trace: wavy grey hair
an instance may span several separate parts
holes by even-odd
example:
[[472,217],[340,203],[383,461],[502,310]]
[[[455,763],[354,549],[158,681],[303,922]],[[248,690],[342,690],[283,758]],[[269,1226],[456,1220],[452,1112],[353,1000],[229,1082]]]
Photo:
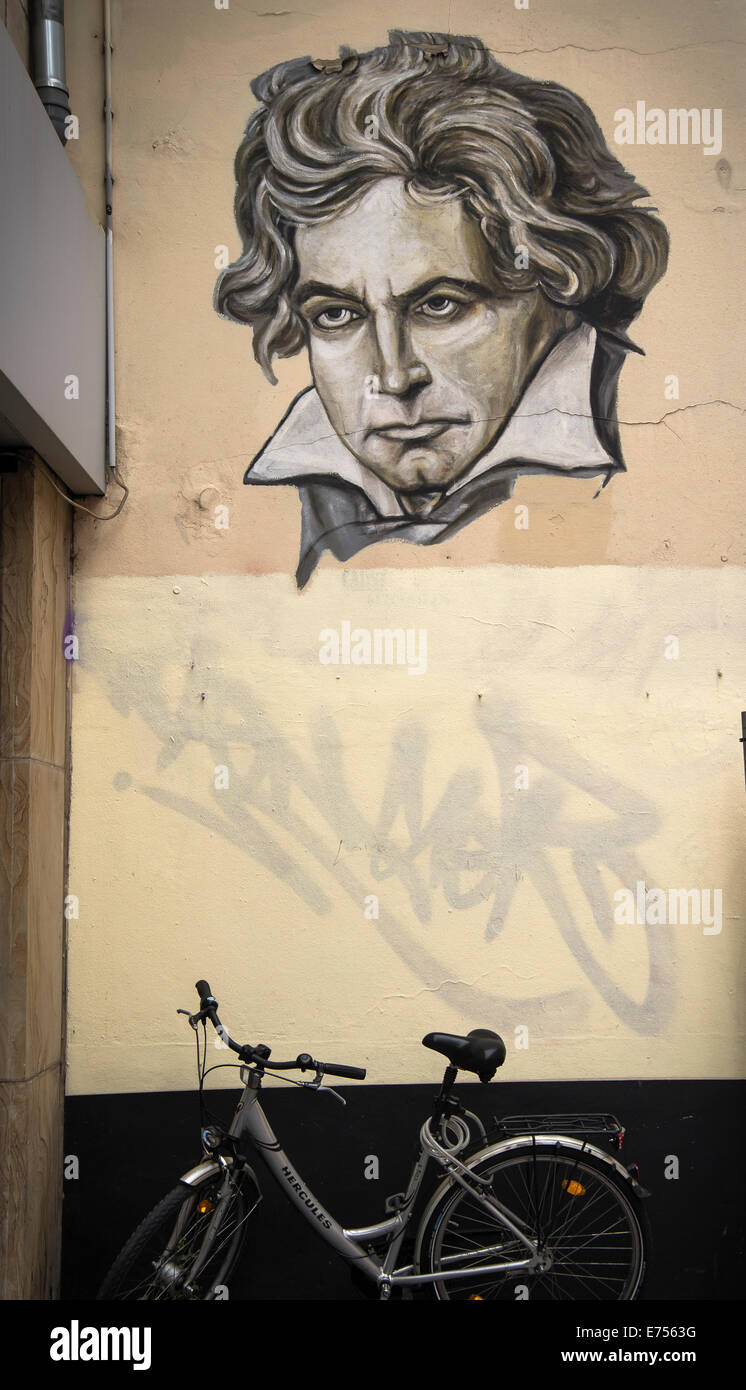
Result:
[[387,45],[360,55],[341,47],[339,59],[320,62],[302,58],[278,64],[250,84],[258,103],[237,152],[235,214],[244,247],[241,256],[218,276],[214,306],[224,317],[253,325],[255,357],[273,383],[272,359],[294,355],[306,344],[306,330],[291,300],[298,273],[293,239],[296,227],[326,220],[351,207],[379,179],[398,175],[416,199],[460,197],[490,247],[495,275],[505,288],[519,292],[539,287],[550,301],[576,309],[596,327],[624,329],[639,312],[647,294],[667,268],[667,230],[650,209],[634,206],[647,193],[610,152],[591,110],[578,96],[556,83],[532,80],[501,65],[477,38],[394,30]]

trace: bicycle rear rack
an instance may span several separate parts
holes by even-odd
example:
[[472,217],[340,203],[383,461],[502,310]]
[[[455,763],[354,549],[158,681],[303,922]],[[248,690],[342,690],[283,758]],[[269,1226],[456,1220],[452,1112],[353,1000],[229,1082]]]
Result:
[[515,1115],[494,1119],[498,1132],[506,1137],[516,1137],[526,1134],[552,1134],[572,1136],[604,1136],[608,1142],[613,1140],[617,1148],[621,1149],[625,1130],[621,1123],[613,1114],[600,1113],[589,1113]]

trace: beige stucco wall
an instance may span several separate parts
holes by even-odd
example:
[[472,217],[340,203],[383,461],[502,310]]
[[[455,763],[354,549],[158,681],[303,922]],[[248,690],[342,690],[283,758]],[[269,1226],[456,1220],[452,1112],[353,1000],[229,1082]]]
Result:
[[[460,4],[450,27],[482,37],[505,62],[531,75],[561,80],[588,100],[610,142],[617,107],[647,104],[723,108],[725,144],[718,159],[694,147],[632,146],[618,152],[650,193],[672,235],[671,266],[632,331],[647,356],[630,358],[622,374],[619,412],[628,470],[593,500],[596,480],[522,478],[512,499],[440,546],[373,545],[342,567],[328,556],[303,596],[294,590],[300,506],[294,488],[245,489],[242,471],[309,376],[305,358],[278,364],[279,387],[269,387],[252,358],[249,330],[222,322],[211,309],[216,245],[239,249],[232,218],[232,156],[251,107],[250,77],[282,58],[381,43],[389,26],[449,28],[447,4],[379,5],[370,14],[340,1],[313,13],[260,14],[235,0],[221,12],[206,0],[133,0],[113,4],[118,448],[131,498],[111,524],[76,517],[76,609],[80,651],[74,678],[70,886],[80,914],[69,922],[69,1088],[74,1092],[191,1086],[193,1042],[174,1008],[193,1005],[193,980],[206,974],[239,1035],[369,1066],[372,1081],[429,1080],[436,1072],[417,1040],[425,1030],[494,1026],[511,1042],[506,1077],[741,1076],[743,1072],[741,853],[745,801],[740,735],[743,587],[741,222],[746,174],[737,77],[744,36],[736,4],[633,4]],[[82,2],[68,18],[68,67],[82,138],[70,152],[100,217],[102,156],[99,5]],[[318,633],[345,620],[362,627],[427,629],[427,672],[322,665]],[[706,935],[701,926],[615,926],[614,890],[644,879],[649,887],[723,889],[723,931]],[[207,486],[230,513],[223,531],[196,499]],[[529,530],[516,530],[514,505],[529,505]],[[665,399],[664,379],[679,376],[680,399]],[[368,895],[379,897],[379,920],[364,915]],[[528,788],[515,788],[515,766],[528,767]],[[529,1048],[515,1047],[514,1028],[526,1025]],[[229,768],[229,787],[215,787],[215,767]]]

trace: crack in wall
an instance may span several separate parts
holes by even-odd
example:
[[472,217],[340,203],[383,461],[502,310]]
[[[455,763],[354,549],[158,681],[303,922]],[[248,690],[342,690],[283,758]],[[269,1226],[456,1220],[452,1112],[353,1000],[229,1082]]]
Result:
[[425,994],[438,993],[447,986],[460,986],[474,989],[490,972],[484,972],[472,980],[467,980],[449,977],[434,985],[426,985],[421,989],[412,994],[397,992],[381,996],[380,1002],[385,1002],[391,1000],[414,1000]]
[[[746,407],[726,400],[716,399],[711,401],[695,402],[680,406],[666,412],[658,419],[644,420],[634,420],[618,419],[614,416],[594,415],[562,410],[556,407],[546,411],[521,413],[520,419],[540,418],[549,415],[564,415],[574,418],[611,422],[626,427],[646,427],[662,425],[670,429],[667,423],[669,417],[681,413],[719,405],[732,409],[741,414],[746,413]],[[203,464],[223,463],[256,457],[253,451],[244,451],[240,453],[201,460]],[[305,441],[303,447],[309,447],[339,437],[334,430]],[[481,423],[487,420],[494,420],[498,417],[475,417],[475,423]],[[347,431],[344,437],[350,437],[360,431]]]
[[574,43],[567,43],[551,48],[530,48],[518,50],[490,49],[495,56],[502,55],[518,56],[534,54],[550,54],[564,51],[568,49],[589,53],[606,53],[621,52],[636,56],[656,56],[698,48],[729,46],[744,46],[746,41],[723,37],[719,39],[695,41],[687,44],[677,45],[655,50],[637,50],[621,45],[604,46],[596,48]]

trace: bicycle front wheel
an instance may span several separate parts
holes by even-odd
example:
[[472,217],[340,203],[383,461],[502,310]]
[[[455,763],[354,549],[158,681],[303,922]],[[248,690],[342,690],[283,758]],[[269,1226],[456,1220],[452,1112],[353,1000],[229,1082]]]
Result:
[[152,1300],[214,1300],[227,1296],[227,1282],[242,1253],[249,1217],[260,1200],[259,1190],[250,1172],[244,1171],[210,1174],[195,1186],[180,1183],[149,1213],[123,1248],[106,1277],[97,1296],[99,1300],[147,1301]]
[[531,1144],[522,1149],[487,1157],[473,1168],[488,1183],[487,1194],[501,1204],[515,1225],[536,1243],[541,1257],[538,1267],[484,1273],[481,1268],[530,1259],[528,1248],[497,1217],[460,1186],[450,1188],[426,1220],[420,1243],[422,1269],[432,1273],[452,1273],[469,1268],[469,1275],[434,1282],[434,1292],[440,1300],[632,1300],[639,1295],[645,1271],[648,1236],[647,1220],[634,1191],[598,1158],[556,1146],[546,1152]]

